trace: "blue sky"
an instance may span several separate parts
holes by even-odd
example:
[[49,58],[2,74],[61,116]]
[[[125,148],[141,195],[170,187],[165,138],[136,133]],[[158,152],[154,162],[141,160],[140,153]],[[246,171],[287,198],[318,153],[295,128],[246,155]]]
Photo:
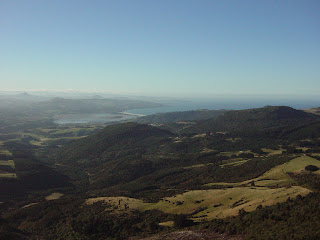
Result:
[[194,96],[272,94],[279,95],[318,95],[320,88],[320,1],[255,1],[245,1],[233,0],[227,1],[181,0],[141,1],[69,0],[63,1],[1,0],[0,8],[0,90],[72,90],[171,96]]

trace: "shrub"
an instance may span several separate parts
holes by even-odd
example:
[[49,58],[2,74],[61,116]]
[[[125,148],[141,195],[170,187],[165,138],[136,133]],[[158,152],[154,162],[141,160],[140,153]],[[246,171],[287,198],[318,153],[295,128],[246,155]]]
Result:
[[317,171],[320,169],[316,166],[313,165],[309,165],[305,167],[305,170],[313,172],[316,171]]
[[176,215],[175,214],[173,221],[174,223],[174,227],[178,228],[182,228],[186,227],[191,226],[193,222],[191,220],[187,219],[186,215],[180,214]]

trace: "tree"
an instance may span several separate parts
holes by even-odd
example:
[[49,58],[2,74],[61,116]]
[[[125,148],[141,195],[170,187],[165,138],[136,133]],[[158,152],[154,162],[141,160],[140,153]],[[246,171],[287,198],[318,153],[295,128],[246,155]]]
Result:
[[317,171],[320,169],[316,166],[313,165],[309,165],[305,167],[305,170],[313,172],[316,171]]
[[179,228],[187,227],[191,225],[192,225],[193,222],[192,221],[187,219],[186,215],[180,214],[176,215],[174,217],[173,223],[174,221],[174,227]]

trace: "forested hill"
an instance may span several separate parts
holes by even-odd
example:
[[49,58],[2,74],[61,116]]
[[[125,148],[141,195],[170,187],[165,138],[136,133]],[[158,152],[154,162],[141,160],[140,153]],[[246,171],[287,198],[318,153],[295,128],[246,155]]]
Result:
[[276,136],[284,130],[288,130],[295,127],[301,126],[320,121],[320,117],[316,115],[284,106],[267,106],[262,108],[234,111],[230,111],[219,117],[200,122],[184,130],[187,133],[201,133],[210,131],[217,132],[217,131],[243,134],[248,135],[254,134],[256,135],[262,132],[270,135],[271,136]]
[[159,113],[147,116],[141,117],[135,120],[136,122],[148,124],[166,124],[183,121],[196,121],[205,120],[213,118],[215,118],[222,115],[228,111],[226,110],[212,110],[202,109],[204,110],[185,111],[177,112]]
[[[104,162],[110,159],[115,159],[121,155],[139,154],[140,151],[144,151],[147,149],[152,149],[158,146],[163,141],[169,137],[174,136],[171,132],[148,125],[130,122],[130,123],[117,124],[108,126],[96,133],[85,138],[77,140],[68,144],[57,151],[57,159],[62,162],[68,163],[83,162],[81,163],[90,162],[90,159],[103,159]],[[114,153],[118,153],[118,155],[114,155]]]

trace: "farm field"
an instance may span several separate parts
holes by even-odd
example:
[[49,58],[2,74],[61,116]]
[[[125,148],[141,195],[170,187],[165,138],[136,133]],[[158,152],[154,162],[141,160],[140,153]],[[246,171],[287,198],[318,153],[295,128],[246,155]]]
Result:
[[14,173],[0,173],[0,178],[17,178],[16,174]]
[[[206,186],[222,185],[231,186],[237,186],[248,185],[254,182],[256,186],[265,187],[269,187],[273,186],[276,187],[283,186],[287,186],[295,182],[287,173],[289,172],[298,173],[303,172],[305,167],[308,165],[312,165],[316,166],[320,168],[320,161],[311,157],[305,156],[301,156],[281,165],[275,167],[265,173],[259,177],[249,180],[241,182],[233,183],[225,183],[221,182],[217,183],[210,183]],[[319,175],[320,171],[314,172]]]
[[63,195],[64,197],[64,194],[57,192],[55,192],[45,197],[45,200],[49,201],[54,200],[56,200],[62,197]]
[[272,149],[264,148],[260,149],[264,152],[266,152],[268,156],[277,155],[279,155],[283,153],[281,152],[285,149],[281,149],[281,148],[276,150]]
[[[11,156],[12,154],[10,151],[6,150],[0,150],[0,154]],[[2,145],[1,142],[0,145]]]
[[184,214],[191,215],[191,218],[196,221],[200,221],[203,219],[210,220],[216,218],[224,218],[230,216],[236,216],[241,208],[249,212],[255,210],[259,205],[264,206],[268,206],[283,202],[289,198],[294,198],[298,195],[304,196],[311,192],[311,191],[305,188],[297,186],[293,186],[289,188],[284,187],[273,189],[265,187],[238,187],[223,189],[197,190],[193,191],[188,191],[179,195],[165,198],[156,203],[146,203],[138,199],[123,197],[100,197],[87,199],[86,204],[92,204],[96,202],[102,201],[107,204],[106,210],[118,213],[125,211],[138,210],[142,211],[151,210],[159,210],[166,213],[175,214]]
[[[303,155],[295,158],[286,163],[277,166],[273,168],[256,178],[241,182],[231,183],[221,182],[208,184],[205,186],[225,186],[225,188],[219,189],[197,190],[186,191],[185,193],[176,195],[171,197],[166,197],[155,203],[148,203],[138,199],[123,197],[105,197],[91,198],[86,201],[86,205],[101,201],[105,202],[108,206],[106,210],[116,213],[127,212],[125,211],[136,210],[144,211],[151,210],[159,210],[166,213],[175,214],[185,214],[190,216],[194,221],[209,220],[217,218],[225,218],[231,216],[236,216],[242,208],[247,212],[254,211],[259,206],[269,206],[284,202],[289,198],[294,199],[299,195],[305,196],[312,191],[308,189],[300,186],[294,186],[295,181],[287,174],[291,172],[296,173],[305,172],[304,168],[308,165],[313,165],[320,168],[320,161],[311,157]],[[219,166],[221,167],[234,166],[238,166],[245,163],[249,160],[239,158],[230,160],[226,163]],[[211,164],[199,164],[184,168],[189,169],[203,167]],[[169,226],[172,223],[162,223]],[[273,153],[270,157],[277,154]],[[314,172],[318,174],[320,171]]]
[[[15,165],[13,160],[0,160],[0,178],[15,178],[17,177],[15,172]],[[2,168],[3,166],[3,170]]]
[[167,213],[180,214],[191,214],[194,220],[199,221],[203,219],[209,220],[215,218],[223,218],[237,215],[240,209],[243,209],[249,212],[255,210],[260,205],[267,206],[286,201],[289,197],[294,198],[299,194],[303,196],[309,193],[311,190],[296,186],[289,188],[282,188],[272,189],[261,187],[254,188],[244,187],[239,187],[223,189],[200,190],[190,191],[183,194],[168,198],[166,198],[155,204],[145,205],[141,209],[145,210],[156,209]]
[[9,166],[13,168],[15,168],[14,161],[12,160],[0,160],[0,167],[2,165]]

